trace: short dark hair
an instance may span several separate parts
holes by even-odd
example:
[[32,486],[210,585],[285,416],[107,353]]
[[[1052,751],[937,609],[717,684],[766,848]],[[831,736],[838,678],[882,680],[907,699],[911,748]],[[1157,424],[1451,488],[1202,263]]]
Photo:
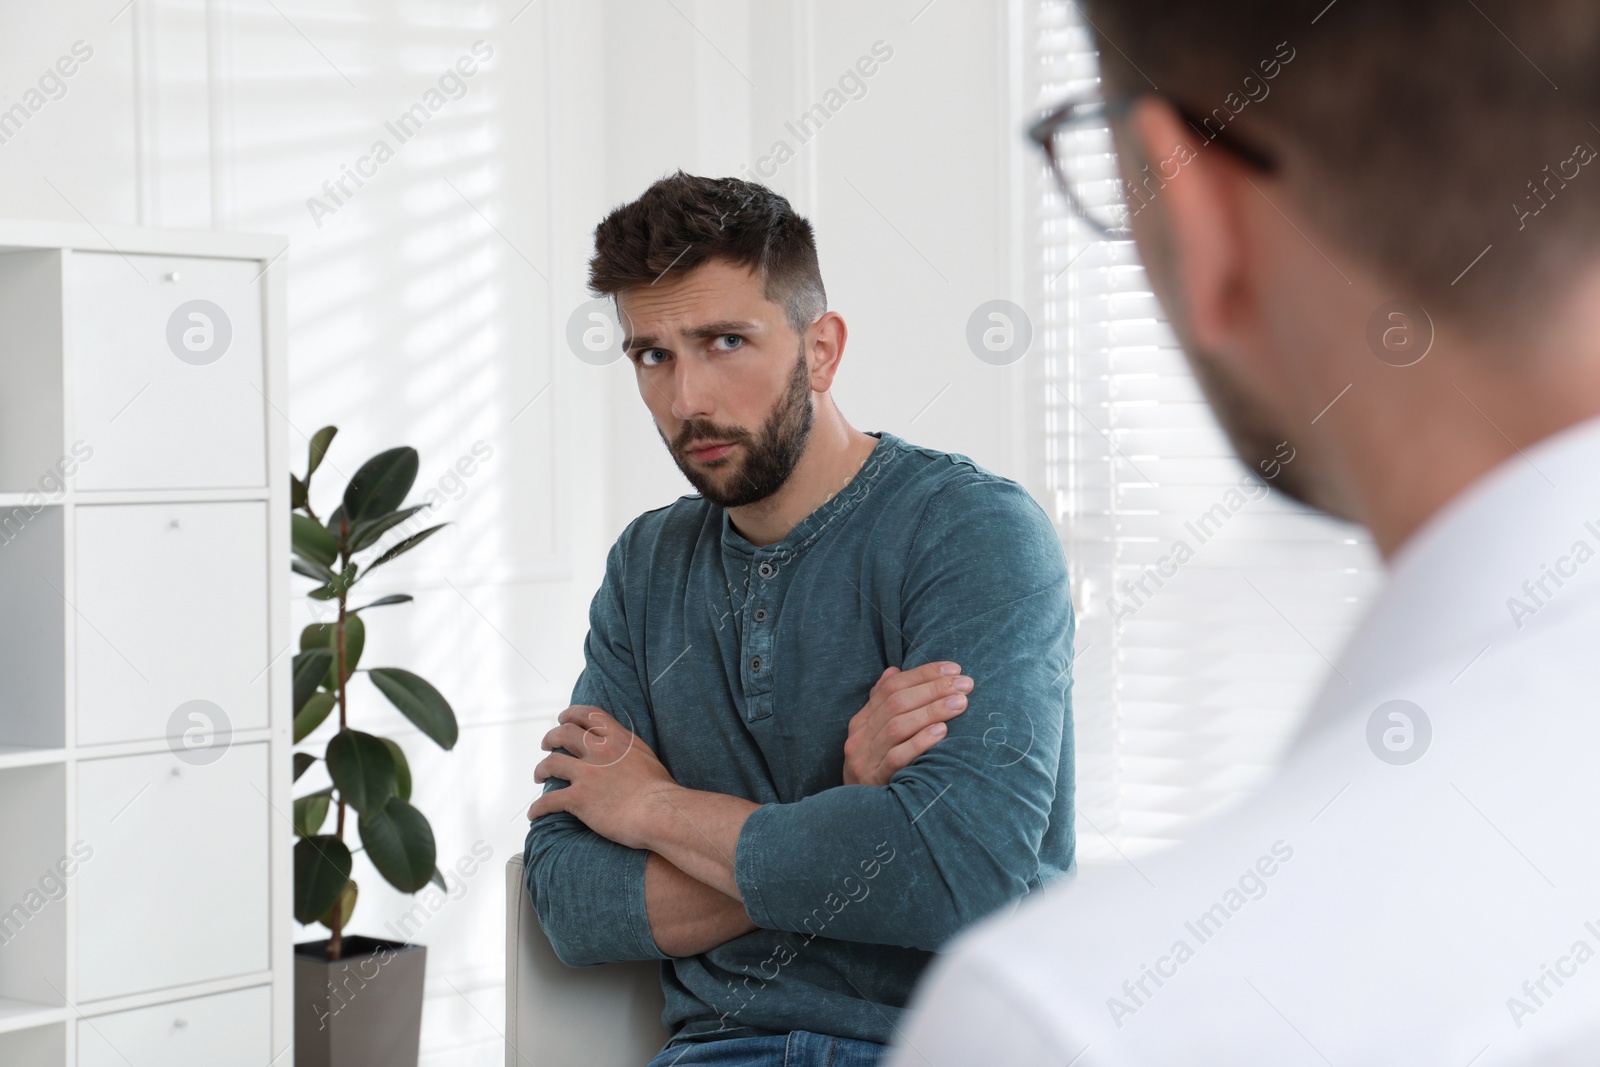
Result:
[[595,297],[614,296],[631,288],[651,284],[667,275],[681,275],[712,259],[723,259],[760,273],[765,298],[785,308],[787,320],[801,333],[828,309],[811,224],[781,195],[764,186],[732,177],[710,178],[679,172],[654,182],[637,200],[614,209],[595,229],[595,253],[590,262],[589,289]]
[[[1286,186],[1334,257],[1346,252],[1405,296],[1487,331],[1519,328],[1567,289],[1562,282],[1600,254],[1600,166],[1588,167],[1600,142],[1600,19],[1600,5],[1587,0],[1316,0],[1085,0],[1099,43],[1108,95],[1157,87],[1197,116],[1238,114],[1235,133],[1282,159]],[[1279,69],[1271,63],[1282,41],[1295,57]]]

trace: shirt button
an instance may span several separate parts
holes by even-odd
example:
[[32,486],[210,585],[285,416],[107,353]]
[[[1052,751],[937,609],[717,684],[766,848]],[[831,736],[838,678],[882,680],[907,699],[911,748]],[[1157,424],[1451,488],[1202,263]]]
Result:
[[766,620],[767,616],[767,611],[764,609],[757,609],[754,614],[755,621],[762,622]]
[[758,568],[759,575],[764,578],[770,578],[776,573],[776,569],[770,562],[762,562]]
[[754,657],[751,662],[751,669],[754,671],[759,671],[763,662],[760,657]]

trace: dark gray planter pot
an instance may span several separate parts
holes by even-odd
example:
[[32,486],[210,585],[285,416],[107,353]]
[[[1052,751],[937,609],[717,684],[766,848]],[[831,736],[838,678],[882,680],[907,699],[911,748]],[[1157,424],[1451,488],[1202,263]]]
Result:
[[295,945],[295,1067],[418,1067],[426,947],[361,936],[345,935],[341,961],[326,960],[326,940]]

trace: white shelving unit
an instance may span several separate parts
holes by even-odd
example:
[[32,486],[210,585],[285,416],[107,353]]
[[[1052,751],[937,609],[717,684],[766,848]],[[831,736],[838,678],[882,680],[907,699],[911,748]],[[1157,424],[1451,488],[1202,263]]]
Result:
[[291,677],[283,238],[0,220],[0,841],[0,1063],[10,1067],[290,1067],[292,1031]]

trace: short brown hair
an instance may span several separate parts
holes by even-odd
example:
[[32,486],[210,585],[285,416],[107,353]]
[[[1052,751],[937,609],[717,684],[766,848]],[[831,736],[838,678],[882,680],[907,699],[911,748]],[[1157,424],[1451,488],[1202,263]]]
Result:
[[[1196,115],[1211,115],[1231,94],[1239,139],[1255,141],[1282,160],[1285,183],[1335,259],[1345,252],[1409,298],[1492,332],[1520,328],[1568,288],[1562,283],[1600,254],[1600,166],[1590,166],[1600,134],[1600,6],[1589,0],[1270,0],[1087,0],[1110,94],[1158,88]],[[1240,104],[1248,93],[1261,94],[1265,70],[1277,72],[1259,103]],[[1278,56],[1281,41],[1296,57],[1281,67],[1259,65]]]
[[649,285],[667,275],[682,275],[710,259],[723,259],[760,273],[765,298],[785,308],[787,320],[801,333],[828,309],[811,224],[793,210],[788,200],[765,186],[731,177],[709,179],[679,171],[652,184],[637,200],[614,209],[595,229],[595,253],[590,262],[589,290],[597,297],[614,296],[636,286]]

